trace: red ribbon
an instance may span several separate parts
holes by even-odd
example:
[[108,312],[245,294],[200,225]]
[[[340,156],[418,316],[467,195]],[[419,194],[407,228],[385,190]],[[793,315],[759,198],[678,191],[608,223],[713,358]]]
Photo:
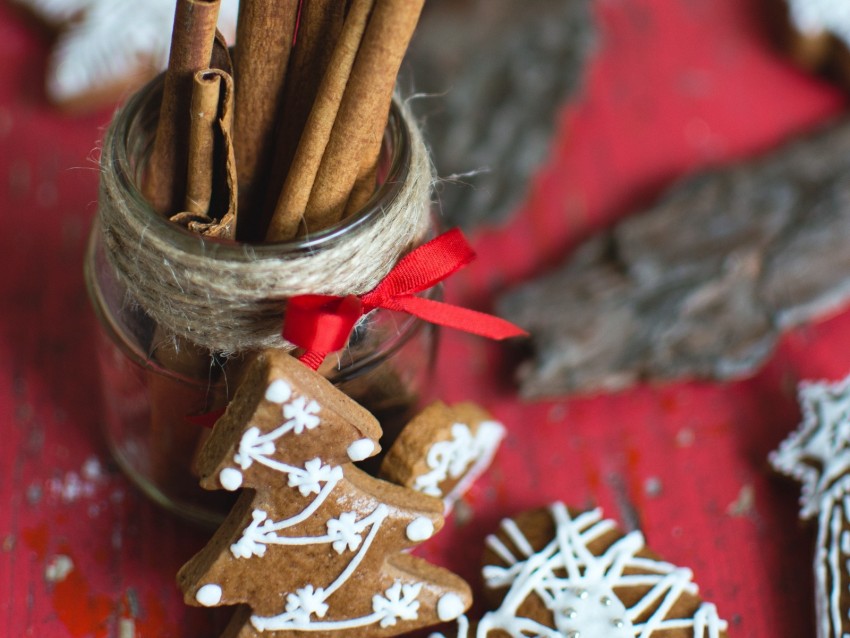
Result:
[[306,350],[299,360],[316,370],[327,354],[345,348],[351,331],[363,315],[377,308],[383,308],[407,313],[433,323],[497,340],[528,334],[511,323],[498,317],[445,303],[416,296],[419,292],[429,289],[472,261],[476,255],[459,229],[454,229],[417,248],[403,258],[373,290],[360,296],[303,295],[290,298],[287,304],[282,334],[285,339]]

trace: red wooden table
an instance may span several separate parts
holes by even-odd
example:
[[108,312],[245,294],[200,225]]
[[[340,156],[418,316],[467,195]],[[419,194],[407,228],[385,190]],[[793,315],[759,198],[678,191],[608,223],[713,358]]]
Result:
[[[77,118],[61,115],[44,103],[42,76],[50,42],[0,3],[0,266],[0,432],[0,637],[212,637],[221,615],[184,608],[172,578],[177,569],[206,539],[205,533],[174,519],[141,497],[112,465],[99,434],[98,387],[93,355],[92,318],[83,289],[81,265],[85,234],[94,213],[97,183],[96,144],[109,113]],[[790,638],[814,635],[810,565],[814,535],[796,521],[798,488],[771,475],[765,457],[798,422],[794,385],[802,378],[837,378],[850,371],[850,313],[789,334],[767,366],[753,378],[733,383],[681,383],[641,387],[616,394],[521,403],[510,382],[511,357],[501,348],[462,335],[445,334],[433,395],[449,400],[475,399],[490,408],[508,427],[509,435],[490,474],[475,487],[462,511],[422,553],[478,583],[476,557],[484,535],[505,515],[557,499],[576,505],[600,504],[608,515],[644,531],[650,545],[669,560],[692,567],[703,592],[731,623],[731,636]],[[478,263],[451,279],[449,300],[487,309],[496,293],[559,262],[579,238],[650,201],[671,179],[700,167],[759,152],[843,112],[845,97],[827,84],[794,70],[770,48],[760,17],[760,0],[596,0],[602,39],[583,94],[563,112],[550,161],[535,181],[530,199],[509,225],[477,232]]]

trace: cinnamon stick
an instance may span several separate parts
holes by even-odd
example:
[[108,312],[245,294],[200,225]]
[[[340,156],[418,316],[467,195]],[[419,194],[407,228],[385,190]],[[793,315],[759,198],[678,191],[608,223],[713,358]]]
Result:
[[271,167],[269,182],[262,209],[263,218],[258,221],[258,228],[266,232],[281,192],[281,187],[291,166],[301,134],[304,129],[321,83],[325,75],[344,24],[347,3],[339,0],[302,0],[296,38],[287,71],[282,110],[278,117],[286,124],[278,127],[273,160]]
[[309,232],[323,228],[340,220],[362,165],[375,161],[364,157],[364,153],[372,153],[375,148],[379,149],[383,131],[387,120],[397,73],[424,4],[424,0],[376,0],[375,5],[354,64],[305,212],[305,221]]
[[[242,211],[252,211],[257,199],[262,191],[273,155],[276,120],[281,111],[286,72],[298,16],[298,0],[242,0],[237,27],[237,44],[234,55],[234,77],[236,84],[234,135],[236,161],[239,168],[239,206]],[[249,217],[240,232],[251,234],[254,223]]]
[[177,0],[169,63],[165,75],[162,103],[153,149],[143,187],[143,193],[156,211],[162,214],[174,213],[182,203],[185,190],[185,170],[188,153],[186,141],[189,127],[189,112],[191,97],[192,77],[198,71],[209,67],[215,39],[220,0]]
[[[208,69],[195,74],[192,105],[187,182],[186,210],[171,217],[171,221],[186,226],[189,230],[207,236],[231,239],[235,238],[237,203],[237,179],[232,135],[233,115],[233,82],[230,74],[218,69]],[[224,208],[214,205],[214,200],[225,204]]]
[[216,123],[219,117],[219,107],[221,83],[221,76],[200,71],[194,78],[190,115],[190,129],[188,149],[188,166],[186,192],[184,208],[186,212],[197,215],[208,216],[213,187],[214,157],[216,130]]
[[375,0],[353,0],[337,42],[307,119],[266,234],[266,241],[280,241],[290,239],[296,235],[327,145],[331,135],[337,115],[367,23]]

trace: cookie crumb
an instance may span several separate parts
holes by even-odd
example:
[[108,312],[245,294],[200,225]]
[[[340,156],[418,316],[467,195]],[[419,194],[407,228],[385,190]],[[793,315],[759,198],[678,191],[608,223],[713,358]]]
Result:
[[753,513],[755,502],[755,491],[753,485],[749,484],[745,484],[741,488],[735,501],[729,504],[726,511],[729,516],[738,517],[742,517]]
[[44,577],[46,581],[54,583],[64,581],[74,568],[74,564],[71,558],[66,555],[60,554],[52,557],[45,568]]
[[661,479],[655,476],[647,478],[644,483],[644,490],[647,496],[654,498],[660,496],[663,490],[663,485]]
[[463,527],[471,522],[474,517],[474,510],[466,501],[462,500],[456,502],[453,512],[454,514],[454,522],[456,527]]
[[676,435],[676,444],[680,447],[690,447],[694,444],[695,440],[695,434],[693,430],[689,428],[682,428]]
[[118,633],[118,638],[136,638],[135,623],[132,618],[122,618],[119,620]]

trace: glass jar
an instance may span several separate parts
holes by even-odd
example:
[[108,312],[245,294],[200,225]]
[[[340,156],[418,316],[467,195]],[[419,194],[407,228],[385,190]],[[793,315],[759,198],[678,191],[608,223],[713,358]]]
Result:
[[[136,303],[107,257],[102,230],[96,221],[92,228],[85,263],[86,285],[101,328],[96,339],[101,376],[104,434],[115,459],[131,480],[156,502],[179,515],[204,525],[218,526],[232,503],[232,495],[201,490],[192,463],[209,430],[202,424],[227,405],[238,384],[240,371],[253,353],[211,354],[185,342],[175,341]],[[367,315],[355,329],[345,350],[329,355],[319,371],[340,389],[374,413],[385,429],[382,445],[385,449],[414,410],[419,391],[424,388],[431,374],[436,347],[437,327],[405,314],[379,309]],[[335,245],[359,227],[376,219],[383,207],[395,197],[410,163],[409,135],[396,110],[391,115],[381,159],[384,178],[366,208],[332,227],[299,240],[251,246],[251,259],[275,258],[309,251],[315,254]],[[135,95],[115,118],[112,142],[102,153],[109,154],[127,198],[147,207],[139,191],[144,163],[151,149],[161,88],[153,83]],[[203,238],[169,222],[165,231],[186,249],[213,259],[238,259],[247,252],[240,243]],[[428,293],[437,298],[439,287]],[[151,208],[151,219],[158,218]]]

